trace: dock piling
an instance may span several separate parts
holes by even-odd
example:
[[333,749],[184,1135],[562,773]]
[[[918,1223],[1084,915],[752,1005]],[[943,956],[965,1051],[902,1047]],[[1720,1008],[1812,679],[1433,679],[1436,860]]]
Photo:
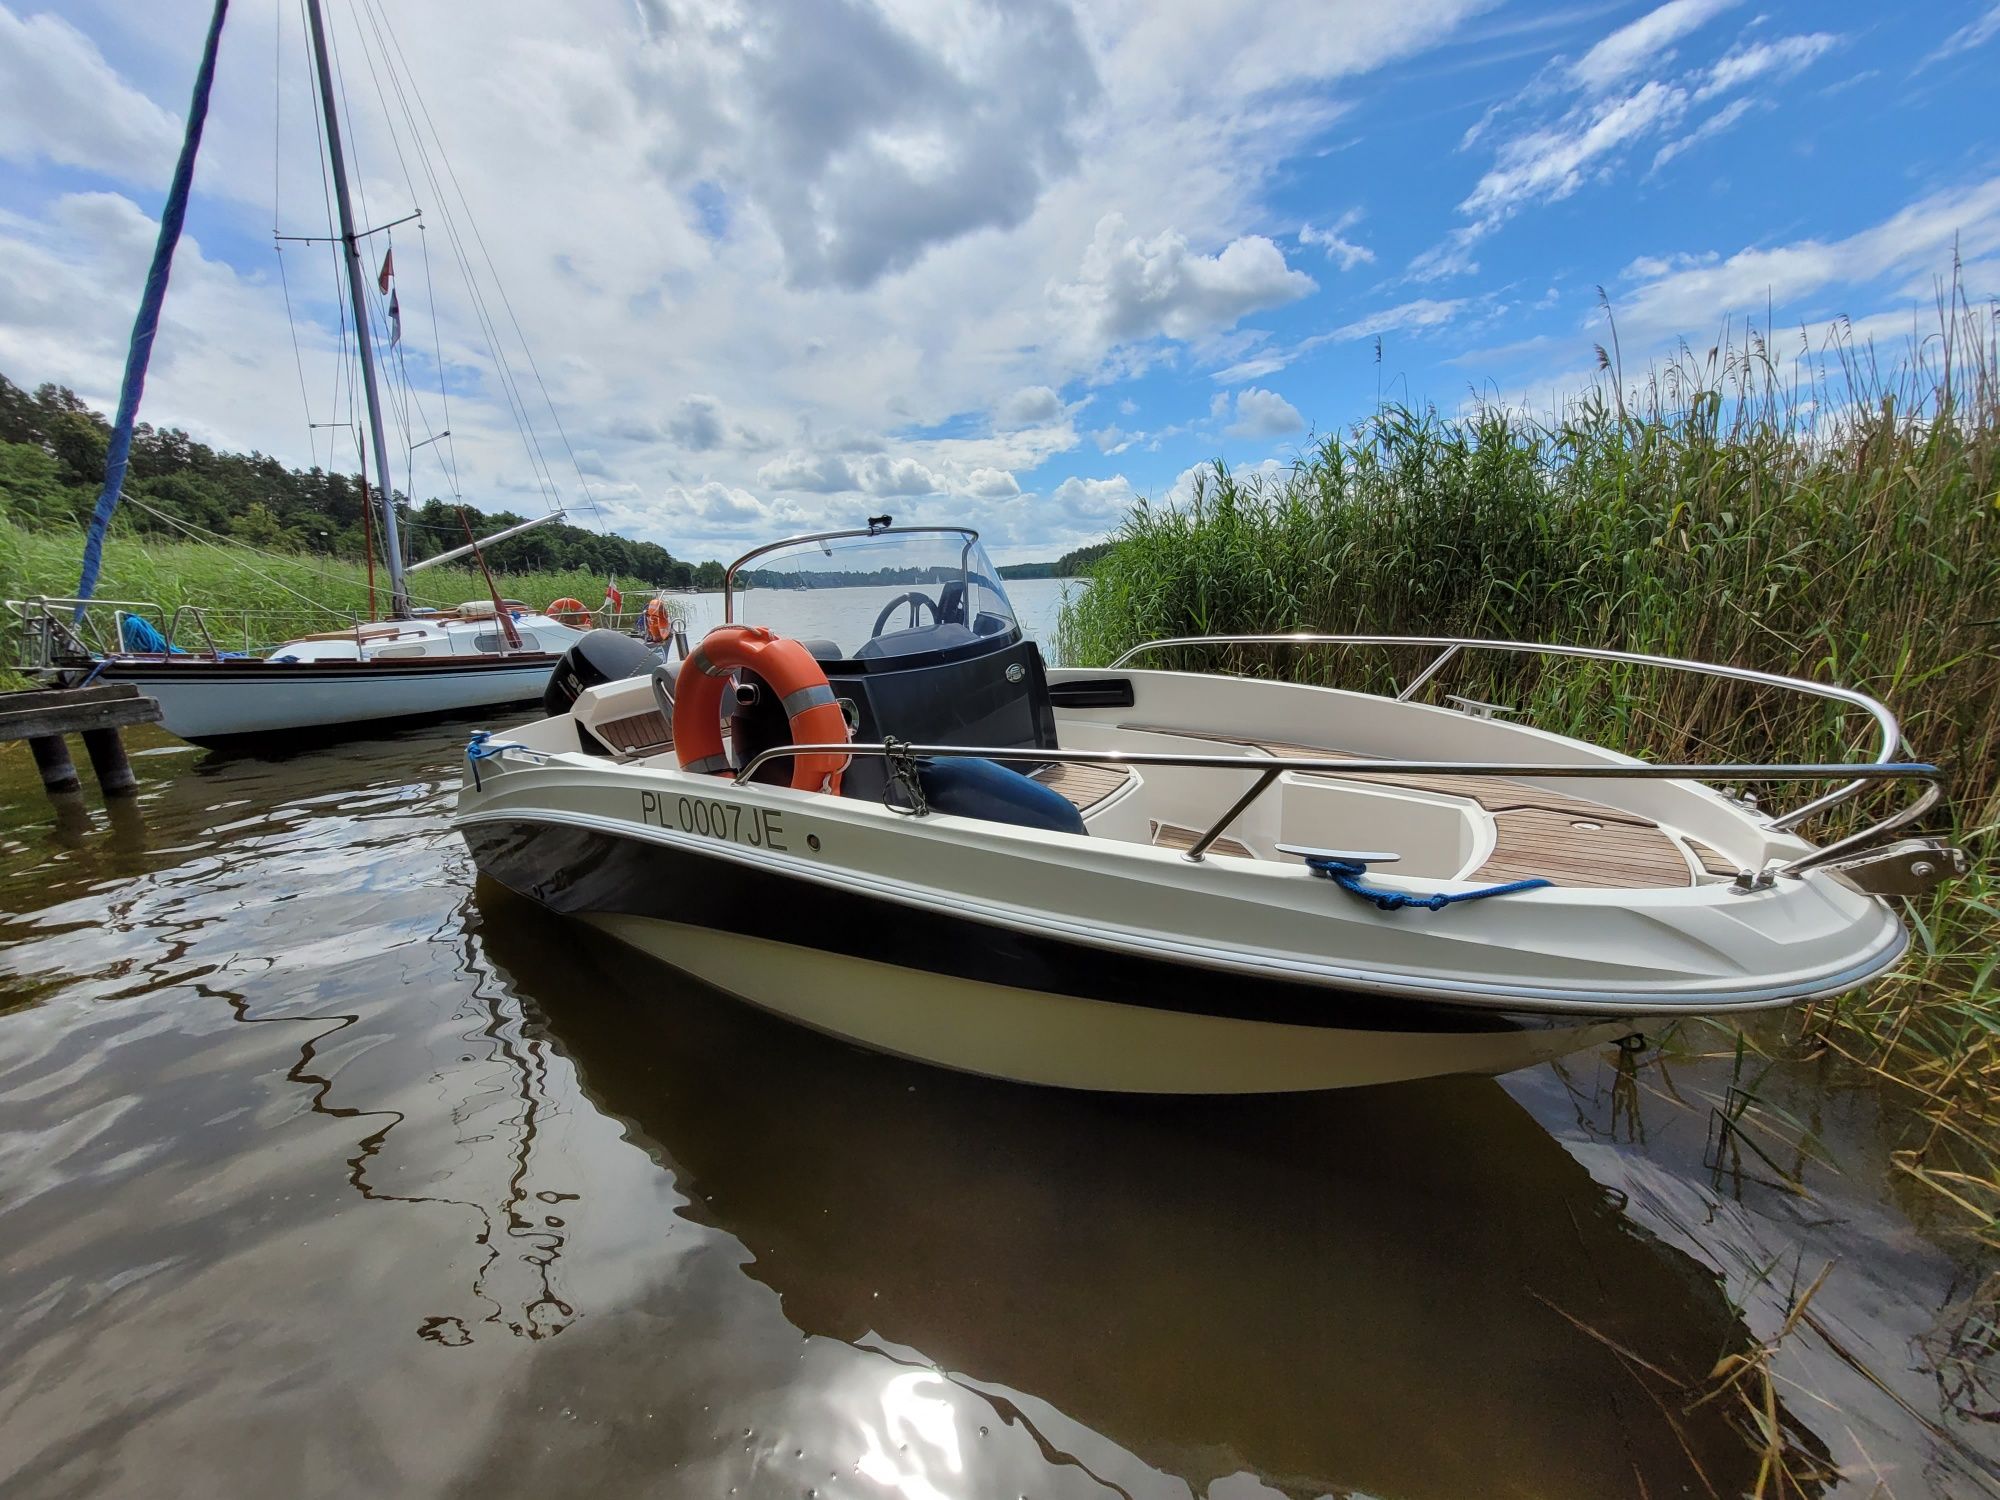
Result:
[[118,728],[83,729],[81,736],[99,786],[106,800],[135,797],[138,790],[137,779],[125,751]]
[[80,792],[80,781],[65,738],[54,734],[31,737],[29,743],[46,792],[52,800]]
[[75,827],[81,806],[80,779],[65,736],[79,733],[114,823],[133,821],[119,816],[129,810],[136,817],[138,782],[121,740],[122,726],[158,721],[162,716],[158,703],[127,683],[110,683],[63,689],[35,689],[0,694],[0,742],[27,739],[44,786],[57,815],[59,833]]

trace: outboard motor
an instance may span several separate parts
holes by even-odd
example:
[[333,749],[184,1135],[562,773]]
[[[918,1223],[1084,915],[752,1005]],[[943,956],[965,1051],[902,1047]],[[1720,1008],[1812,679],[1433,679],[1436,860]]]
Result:
[[585,689],[646,674],[658,663],[658,658],[645,644],[624,633],[607,629],[592,629],[568,649],[557,664],[541,698],[547,716],[567,714]]

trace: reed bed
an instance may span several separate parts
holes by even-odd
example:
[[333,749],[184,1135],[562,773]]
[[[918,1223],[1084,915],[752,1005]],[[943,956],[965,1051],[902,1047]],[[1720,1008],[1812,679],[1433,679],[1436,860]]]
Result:
[[[160,543],[128,533],[114,534],[106,548],[97,598],[159,604],[169,616],[181,605],[202,606],[217,645],[226,650],[259,649],[308,632],[336,629],[388,608],[387,572],[378,568],[373,612],[365,562],[197,543]],[[84,542],[80,529],[31,530],[0,518],[0,597],[73,595]],[[604,600],[605,577],[587,569],[507,572],[495,569],[492,581],[503,595],[539,608],[569,596],[594,609]],[[443,607],[488,597],[487,581],[476,566],[444,564],[415,573],[409,581],[415,603]],[[625,589],[627,622],[650,591],[632,584]],[[185,633],[177,643],[199,648],[207,643]],[[12,642],[6,641],[0,664],[13,661]]]
[[[1841,333],[1779,352],[1765,333],[1742,329],[1627,381],[1610,351],[1599,386],[1561,411],[1540,416],[1486,401],[1453,415],[1389,404],[1349,431],[1318,438],[1276,479],[1245,478],[1214,464],[1180,504],[1138,504],[1060,623],[1063,660],[1100,665],[1142,639],[1211,633],[1315,632],[1464,635],[1619,647],[1859,685],[1895,708],[1916,751],[1948,771],[1950,812],[1932,823],[1972,852],[1976,872],[1912,908],[1919,953],[1890,984],[1805,1013],[1800,1046],[1832,1046],[1890,1081],[1916,1108],[1901,1166],[2000,1252],[2000,982],[2000,896],[1990,872],[2000,811],[2000,311],[1944,293],[1932,332],[1891,362]],[[1757,688],[1678,674],[1467,653],[1429,688],[1514,705],[1533,723],[1671,760],[1842,759],[1864,751],[1867,722],[1833,707],[1780,700]],[[1433,654],[1290,647],[1168,653],[1161,659],[1382,690]],[[1757,789],[1771,807],[1810,793],[1776,785]]]

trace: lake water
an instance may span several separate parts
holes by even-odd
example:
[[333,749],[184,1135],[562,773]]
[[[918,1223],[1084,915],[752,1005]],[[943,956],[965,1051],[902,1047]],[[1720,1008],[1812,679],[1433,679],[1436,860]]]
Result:
[[101,1495],[1096,1496],[1656,1497],[1745,1493],[1758,1476],[1740,1397],[1693,1404],[1717,1358],[1779,1334],[1792,1300],[1831,1261],[1835,1269],[1775,1356],[1773,1408],[1804,1451],[1849,1476],[1804,1493],[1986,1495],[1995,1454],[1992,1324],[1972,1298],[1982,1271],[1889,1156],[1912,1130],[1867,1082],[1833,1062],[1742,1064],[1721,1033],[1690,1033],[1637,1060],[1610,1049],[1514,1076],[1275,1100],[1142,1100],[1068,1095],[947,1074],[873,1055],[774,1020],[482,886],[448,825],[464,726],[271,762],[226,760],[139,735],[145,830],[57,840],[23,746],[0,751],[0,1482],[7,1500]]

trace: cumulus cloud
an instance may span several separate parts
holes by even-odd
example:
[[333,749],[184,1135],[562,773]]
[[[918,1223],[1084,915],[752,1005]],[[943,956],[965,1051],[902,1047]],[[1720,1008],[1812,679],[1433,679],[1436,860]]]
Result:
[[1579,85],[1595,91],[1606,90],[1654,62],[1676,42],[1737,2],[1733,0],[1669,0],[1664,4],[1604,37],[1570,68],[1571,77]]
[[793,453],[767,463],[758,470],[759,481],[773,489],[814,493],[863,493],[876,496],[905,496],[937,493],[947,489],[944,479],[916,459],[879,454],[857,459],[835,454]]
[[1188,341],[1227,328],[1251,312],[1289,302],[1316,290],[1316,283],[1304,273],[1290,268],[1278,246],[1262,235],[1234,239],[1213,256],[1194,251],[1182,235],[1166,229],[1146,241],[1127,234],[1124,215],[1113,212],[1100,219],[1076,280],[1051,290],[1055,304],[1111,344],[1122,344],[1159,336]]
[[[1308,244],[1271,231],[1270,177],[1348,108],[1338,82],[1435,45],[1488,0],[1409,0],[1395,7],[1355,5],[1338,26],[1322,25],[1316,0],[1276,0],[1249,13],[1227,7],[1086,7],[1069,0],[935,7],[894,0],[578,0],[572,7],[490,0],[474,29],[435,7],[401,8],[393,17],[552,398],[611,521],[685,553],[882,508],[996,520],[1026,547],[1069,526],[1035,468],[1085,440],[1062,391],[1180,353],[1155,347],[1173,339],[1216,361],[1241,319],[1314,290],[1305,263],[1364,264],[1349,220],[1315,222]],[[63,7],[60,22],[0,0],[0,157],[31,164],[0,210],[0,368],[20,380],[60,379],[108,407],[154,225],[137,204],[54,199],[45,166],[126,174],[155,188],[170,166],[198,34],[168,7]],[[321,232],[321,206],[295,14],[234,13],[193,211],[155,357],[145,415],[214,443],[325,463],[303,419],[323,420],[340,361],[336,307],[319,249],[285,250],[310,402],[302,412],[289,328],[268,250],[244,226],[268,221],[274,107],[282,110],[280,229]],[[532,510],[543,490],[485,346],[490,333],[454,278],[444,235],[430,235],[440,257],[436,302],[460,480],[467,495]],[[367,90],[353,98],[352,156],[376,220],[422,206],[434,231],[443,205],[403,184],[386,124]],[[426,298],[412,302],[422,239],[398,229],[412,386],[434,391]],[[1119,451],[1149,422],[1113,390],[1117,430],[1092,424]],[[552,467],[569,468],[538,390],[523,390]],[[369,38],[339,7],[331,20],[353,73]],[[420,454],[417,493],[447,493],[434,444]],[[266,72],[281,23],[284,75],[274,95]],[[239,62],[263,87],[227,86]],[[516,374],[533,382],[503,319]]]
[[1237,393],[1235,404],[1235,419],[1225,431],[1225,435],[1234,438],[1274,438],[1301,432],[1307,424],[1293,405],[1275,392],[1257,387],[1248,387]]
[[0,3],[0,158],[26,164],[41,160],[101,173],[123,181],[155,181],[171,173],[182,131],[178,121],[117,75],[94,42],[59,17],[45,13],[22,18]]
[[1048,497],[1073,528],[1101,527],[1120,520],[1137,497],[1129,481],[1122,474],[1104,478],[1070,477],[1061,482]]
[[1012,228],[1026,219],[1048,185],[1075,167],[1074,122],[1100,94],[1095,68],[1070,9],[1054,0],[1035,0],[951,18],[911,11],[898,15],[852,0],[769,0],[736,9],[683,0],[648,0],[649,37],[632,61],[643,105],[658,118],[654,157],[675,176],[701,175],[755,204],[777,233],[793,283],[858,289],[911,264],[929,248],[983,229]]
[[961,488],[963,493],[976,498],[989,499],[1001,499],[1020,494],[1021,488],[1014,475],[1009,471],[991,468],[977,468],[968,473]]
[[720,446],[724,439],[719,404],[710,396],[696,395],[684,399],[678,411],[667,423],[667,434],[682,447],[699,453]]
[[996,412],[997,419],[1009,427],[1028,427],[1053,421],[1063,416],[1063,404],[1057,393],[1048,386],[1031,386],[1015,391],[1001,403]]

